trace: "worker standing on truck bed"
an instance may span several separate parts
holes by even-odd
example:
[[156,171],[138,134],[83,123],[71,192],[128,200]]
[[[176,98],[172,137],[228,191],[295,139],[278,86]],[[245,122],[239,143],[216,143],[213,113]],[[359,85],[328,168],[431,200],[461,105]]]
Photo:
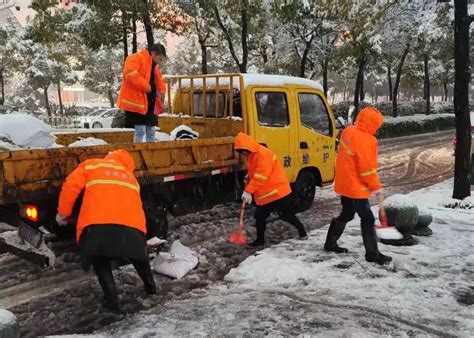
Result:
[[339,216],[331,221],[324,247],[324,250],[339,253],[345,253],[349,251],[345,248],[338,246],[337,241],[344,231],[346,224],[354,218],[355,212],[359,215],[361,222],[362,237],[366,252],[365,257],[368,262],[374,262],[382,265],[390,262],[392,258],[379,253],[376,234],[374,227],[375,219],[370,207],[368,199],[373,191],[378,195],[378,199],[382,199],[381,194],[382,187],[377,172],[377,159],[378,145],[375,135],[383,122],[383,115],[374,107],[366,107],[357,115],[356,123],[344,129],[341,135],[336,165],[335,182],[334,189],[337,194],[341,195],[342,210]]
[[76,228],[76,240],[79,246],[85,271],[91,263],[104,293],[103,306],[111,310],[119,310],[118,296],[110,261],[117,258],[128,258],[131,262],[144,283],[145,289],[148,294],[156,294],[156,287],[149,263],[146,247],[146,220],[141,201],[139,184],[133,174],[134,166],[134,159],[126,150],[117,150],[111,152],[102,159],[89,159],[83,162],[65,179],[59,198],[58,212],[56,219],[59,225],[67,225],[67,218],[71,215],[76,200],[84,189],[84,194]]
[[271,212],[275,210],[279,211],[282,219],[288,222],[296,227],[299,233],[299,239],[307,239],[307,234],[304,226],[296,216],[291,205],[291,187],[281,164],[274,153],[269,149],[257,143],[253,138],[248,135],[240,132],[236,137],[234,145],[235,150],[240,154],[244,156],[248,172],[248,181],[241,198],[249,205],[252,201],[252,194],[257,205],[257,209],[255,214],[257,233],[257,239],[248,245],[253,246],[260,246],[264,245],[264,241],[266,225],[266,221]]
[[162,110],[166,91],[166,85],[160,71],[159,64],[163,62],[166,57],[166,51],[163,45],[157,43],[148,49],[144,49],[127,57],[124,65],[122,83],[117,103],[118,107],[125,111],[125,126],[131,126],[135,127],[134,142],[143,142],[144,136],[147,142],[155,142],[155,132],[154,128],[157,124],[157,114],[162,112],[155,109],[155,105]]

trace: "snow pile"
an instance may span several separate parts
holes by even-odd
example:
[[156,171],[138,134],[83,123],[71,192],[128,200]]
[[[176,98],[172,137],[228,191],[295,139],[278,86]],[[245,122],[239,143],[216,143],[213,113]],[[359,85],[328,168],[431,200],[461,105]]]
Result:
[[472,312],[474,293],[472,282],[474,275],[474,236],[470,236],[474,211],[460,211],[438,207],[451,191],[453,182],[450,180],[410,194],[420,208],[427,208],[433,213],[434,221],[430,226],[434,232],[433,236],[420,238],[420,244],[408,247],[387,246],[379,244],[380,251],[393,257],[393,262],[385,267],[366,262],[360,232],[360,219],[356,219],[349,223],[339,242],[350,250],[348,254],[336,254],[322,250],[328,227],[312,231],[308,241],[290,240],[258,252],[230,271],[225,282],[203,290],[197,290],[185,300],[177,300],[160,307],[156,314],[139,314],[104,329],[94,336],[148,336],[158,332],[164,336],[235,336],[277,336],[308,335],[321,337],[334,336],[474,336],[474,323]]
[[67,147],[82,147],[91,146],[105,145],[109,144],[105,141],[104,140],[92,137],[82,138],[80,136],[79,140],[74,142],[68,145],[70,146]]
[[20,336],[19,331],[19,329],[17,319],[14,314],[9,311],[2,309],[0,309],[0,337],[5,338],[16,338]]
[[170,135],[166,133],[157,131],[155,133],[155,140],[160,142],[161,141],[172,141],[172,139]]
[[42,121],[33,116],[24,114],[8,114],[6,115],[0,115],[0,135],[4,135],[10,141],[15,145],[24,148],[47,148],[55,143],[56,138],[53,134],[53,129]]
[[[450,198],[445,201],[444,201],[439,205],[442,207],[454,209],[474,209],[474,196],[469,196],[461,200],[459,200]],[[474,219],[473,222],[474,224]]]
[[177,127],[170,133],[171,140],[181,140],[198,139],[200,134],[189,127],[185,125],[181,125]]
[[386,208],[400,209],[415,208],[418,206],[417,205],[413,198],[407,195],[399,194],[395,194],[385,199],[384,204]]

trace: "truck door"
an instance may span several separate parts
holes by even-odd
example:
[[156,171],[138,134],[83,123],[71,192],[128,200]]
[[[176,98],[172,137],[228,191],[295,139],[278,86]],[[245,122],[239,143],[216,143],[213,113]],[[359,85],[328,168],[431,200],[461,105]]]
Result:
[[301,166],[305,167],[309,166],[318,168],[321,174],[323,182],[332,181],[334,176],[335,151],[334,124],[322,94],[315,90],[305,89],[296,91],[298,104],[300,115],[300,121],[298,127],[298,159]]
[[289,103],[291,99],[289,91],[283,88],[253,88],[252,95],[255,101],[253,116],[255,121],[254,126],[255,138],[259,143],[268,147],[275,153],[285,169],[287,176],[290,181],[294,181],[293,159],[291,155],[295,152],[291,146],[295,143],[290,140],[296,138],[296,129],[291,127],[292,125],[297,126],[297,121],[294,117],[290,119],[289,109],[290,105]]

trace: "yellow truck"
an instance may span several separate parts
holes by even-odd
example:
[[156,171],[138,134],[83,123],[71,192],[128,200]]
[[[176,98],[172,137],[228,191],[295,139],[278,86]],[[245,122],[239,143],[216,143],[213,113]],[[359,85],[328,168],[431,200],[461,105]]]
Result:
[[[167,237],[166,213],[177,215],[211,207],[219,203],[238,200],[242,191],[245,167],[233,150],[234,136],[241,131],[250,134],[261,144],[273,150],[283,165],[293,189],[295,208],[299,211],[307,210],[313,202],[316,187],[331,183],[334,177],[336,131],[334,117],[321,88],[316,82],[306,79],[286,76],[247,74],[196,75],[167,77],[167,99],[171,107],[159,117],[160,132],[170,133],[176,126],[185,125],[199,133],[199,139],[133,144],[133,131],[93,133],[95,137],[108,141],[107,145],[71,148],[66,146],[81,137],[91,135],[74,132],[57,134],[57,142],[67,147],[59,148],[0,152],[0,220],[18,227],[18,235],[32,247],[25,251],[20,249],[0,233],[0,252],[11,252],[45,266],[51,263],[51,253],[35,250],[54,237],[73,235],[73,228],[60,228],[54,220],[60,187],[65,177],[82,161],[88,158],[102,157],[112,150],[120,148],[131,152],[136,164],[135,174],[142,188],[141,192],[146,214],[149,236]],[[75,207],[76,213],[80,206],[80,199]]]

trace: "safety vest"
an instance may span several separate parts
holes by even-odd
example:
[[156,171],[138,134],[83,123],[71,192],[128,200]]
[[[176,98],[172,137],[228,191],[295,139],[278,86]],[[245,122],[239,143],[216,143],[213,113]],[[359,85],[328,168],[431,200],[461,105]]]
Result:
[[364,199],[369,197],[372,192],[380,190],[382,188],[377,171],[377,159],[378,145],[377,140],[374,135],[383,123],[383,116],[376,108],[368,107],[361,110],[356,119],[356,124],[348,127],[342,132],[339,145],[336,163],[336,168],[334,189],[337,194],[354,199]]
[[[122,83],[117,102],[117,106],[121,109],[146,115],[148,108],[147,91],[151,90],[150,84],[151,66],[152,68],[153,61],[151,56],[147,49],[144,49],[127,57],[125,61],[123,72]],[[156,65],[154,70],[155,84],[158,92],[162,93],[164,95],[166,91],[166,86],[158,65]]]
[[76,239],[79,243],[82,232],[87,226],[97,224],[117,224],[132,227],[146,234],[146,222],[140,195],[140,187],[132,172],[121,163],[110,159],[91,159],[83,162],[67,177],[61,191],[58,209],[59,213],[66,216],[71,215],[75,201],[80,193],[84,188],[84,194],[76,229]]
[[248,134],[240,133],[236,136],[234,149],[243,149],[251,152],[246,161],[249,179],[247,186],[245,187],[245,191],[252,194],[257,205],[264,205],[285,197],[291,193],[291,188],[282,165],[273,152],[269,149],[260,145],[252,138]]

